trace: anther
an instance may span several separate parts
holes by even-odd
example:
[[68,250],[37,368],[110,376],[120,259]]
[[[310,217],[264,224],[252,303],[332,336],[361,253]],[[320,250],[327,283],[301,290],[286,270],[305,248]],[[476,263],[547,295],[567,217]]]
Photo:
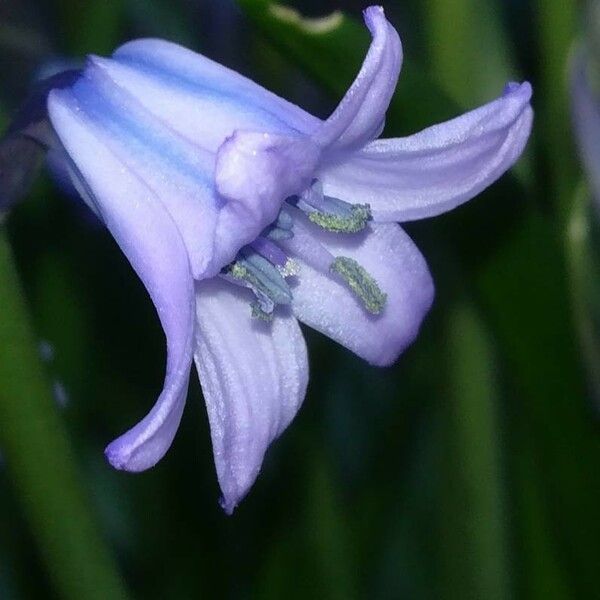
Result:
[[257,301],[251,304],[251,313],[252,317],[268,323],[273,320],[273,311],[265,311],[261,305],[259,301]]
[[[282,251],[265,240],[266,244],[256,243],[261,238],[257,238],[252,246],[245,246],[240,252],[236,261],[229,266],[222,276],[231,281],[236,282],[252,290],[256,300],[251,304],[252,316],[265,321],[272,320],[275,306],[291,304],[292,293],[284,278],[290,274],[290,261]],[[255,244],[265,253],[272,252],[271,259],[279,264],[272,262],[252,248]]]
[[352,259],[344,256],[339,256],[334,259],[330,266],[330,272],[339,276],[343,279],[354,293],[361,301],[367,311],[375,315],[380,314],[384,308],[387,300],[387,294],[382,291],[375,280],[359,263]]
[[337,198],[323,195],[322,184],[317,179],[301,196],[288,200],[306,213],[311,222],[326,230],[337,233],[355,233],[364,229],[372,218],[370,206],[366,204],[351,204]]
[[330,212],[325,212],[317,210],[308,213],[309,220],[323,229],[336,233],[355,233],[364,229],[371,218],[370,206],[367,204],[351,205],[335,198],[324,197],[331,202],[336,201],[343,204],[341,214],[334,214],[329,208]]

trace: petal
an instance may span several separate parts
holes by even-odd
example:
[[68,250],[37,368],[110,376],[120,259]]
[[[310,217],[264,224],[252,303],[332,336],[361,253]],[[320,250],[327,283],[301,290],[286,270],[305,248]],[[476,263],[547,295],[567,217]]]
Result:
[[582,159],[596,199],[600,199],[600,105],[593,93],[589,83],[586,70],[587,58],[585,52],[581,50],[574,54],[571,63],[571,75],[570,80],[572,116],[580,153]]
[[103,140],[97,138],[87,119],[71,105],[69,95],[62,91],[54,91],[49,96],[48,107],[50,119],[77,171],[99,214],[148,290],[156,308],[167,339],[167,361],[164,388],[157,402],[149,414],[131,430],[109,445],[106,451],[107,459],[117,468],[132,471],[141,471],[154,465],[169,448],[179,423],[185,400],[193,349],[193,339],[195,326],[193,281],[185,247],[175,223],[148,187],[111,152]]
[[305,395],[308,378],[308,367],[305,343],[297,322],[293,317],[278,314],[270,324],[251,318],[250,311],[251,296],[245,291],[216,278],[197,284],[197,309],[198,331],[195,357],[209,417],[216,469],[223,496],[222,504],[227,513],[231,513],[253,484],[260,470],[264,454],[270,443],[281,434],[296,414]]
[[492,102],[452,120],[426,129],[410,137],[375,141],[346,161],[323,168],[317,176],[322,182],[325,194],[354,203],[370,203],[375,219],[381,221],[406,221],[429,217],[445,212],[472,198],[498,178],[517,160],[524,148],[531,130],[533,113],[530,105],[531,87],[528,83],[508,85],[503,96]]
[[230,245],[234,251],[232,258],[240,247],[254,240],[263,229],[275,221],[280,211],[282,203],[289,196],[300,193],[309,186],[312,180],[320,154],[319,148],[306,136],[293,137],[253,132],[237,131],[220,148],[217,157],[215,172],[216,188],[227,203],[221,212],[215,241],[223,250],[223,254],[228,254]]
[[116,51],[111,60],[101,60],[103,67],[117,84],[130,93],[147,109],[180,134],[214,152],[226,137],[230,136],[235,129],[253,129],[285,134],[297,132],[312,132],[321,122],[296,106],[280,98],[239,74],[192,51],[166,41],[155,39],[142,39],[125,44]]
[[[392,364],[400,354],[416,337],[424,317],[432,304],[434,292],[433,283],[425,260],[407,234],[397,224],[374,224],[359,234],[345,235],[328,233],[311,224],[299,215],[295,215],[294,238],[281,244],[301,262],[298,283],[292,290],[293,295],[292,310],[299,320],[330,337],[372,364],[382,366]],[[354,259],[373,277],[387,297],[385,307],[380,314],[374,315],[367,312],[358,298],[338,279],[325,268],[324,251],[333,256],[344,256]]]
[[195,277],[201,277],[208,271],[215,270],[212,265],[216,262],[221,266],[221,257],[215,256],[215,229],[219,211],[223,203],[215,193],[213,180],[214,156],[176,133],[151,114],[134,98],[111,79],[103,67],[105,63],[90,59],[82,76],[72,87],[65,91],[65,97],[86,121],[86,126],[100,142],[149,187],[166,209],[176,224],[184,240]]
[[380,133],[385,114],[396,86],[402,62],[402,48],[397,32],[386,19],[382,7],[372,6],[364,11],[365,22],[373,37],[371,45],[358,75],[337,108],[313,137],[316,142],[323,146],[331,146],[337,150],[361,147]]

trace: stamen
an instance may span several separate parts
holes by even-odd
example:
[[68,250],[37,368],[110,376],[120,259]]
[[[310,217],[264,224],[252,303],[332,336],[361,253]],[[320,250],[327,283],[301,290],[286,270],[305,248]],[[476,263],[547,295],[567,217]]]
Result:
[[269,239],[275,242],[291,239],[294,236],[293,231],[274,227],[269,229],[269,231],[265,233],[263,231],[263,235]]
[[259,301],[258,301],[251,304],[251,313],[252,317],[263,321],[268,323],[273,321],[273,311],[268,312],[264,310],[261,306]]
[[275,307],[275,302],[265,294],[263,292],[253,289],[256,301],[250,305],[257,310],[268,315],[272,315]]
[[339,275],[362,302],[366,310],[371,313],[377,315],[381,313],[385,306],[387,299],[387,294],[382,292],[374,278],[358,263],[353,259],[339,255],[330,265],[330,272]]
[[262,236],[275,242],[289,239],[293,237],[293,220],[291,215],[282,210],[279,214],[277,220],[262,233]]
[[336,201],[346,205],[345,210],[347,211],[344,215],[340,215],[319,211],[309,212],[308,215],[309,220],[323,229],[336,233],[355,233],[364,229],[371,218],[370,206],[366,204],[351,205],[335,198],[324,197],[330,201]]
[[284,278],[276,267],[263,257],[255,252],[242,250],[243,257],[230,266],[229,273],[232,277],[244,281],[254,292],[262,310],[266,312],[272,312],[272,304],[290,304],[292,297],[291,291]]
[[287,211],[281,210],[276,221],[274,225],[278,228],[286,230],[291,230],[293,227],[293,218]]
[[335,233],[357,233],[366,227],[368,222],[372,217],[370,205],[366,204],[351,204],[337,198],[323,195],[322,184],[317,180],[300,196],[289,200],[307,214],[310,221],[322,228]]
[[291,304],[292,294],[285,278],[295,275],[300,271],[297,263],[289,258],[285,251],[274,242],[279,239],[289,239],[294,238],[292,228],[294,224],[292,216],[284,211],[280,211],[278,218],[272,225],[265,229],[259,237],[239,251],[236,260],[221,272],[221,277],[235,284],[251,289],[255,297],[255,302],[251,303],[252,317],[267,321],[272,320],[275,306],[281,304]]
[[258,237],[255,241],[250,244],[250,247],[274,266],[284,278],[297,275],[300,269],[298,263],[288,257],[282,249],[271,241],[262,237]]
[[259,237],[250,244],[253,249],[254,250],[275,266],[283,267],[288,259],[285,253],[276,245],[264,237]]

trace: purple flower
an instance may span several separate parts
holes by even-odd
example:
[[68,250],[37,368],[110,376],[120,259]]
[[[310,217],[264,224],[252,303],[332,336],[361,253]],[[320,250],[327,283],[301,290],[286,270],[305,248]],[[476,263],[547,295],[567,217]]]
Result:
[[209,417],[216,467],[225,510],[230,513],[256,480],[267,447],[288,426],[304,398],[308,377],[306,349],[298,320],[326,334],[374,365],[390,365],[415,338],[435,294],[425,259],[396,222],[435,216],[472,198],[506,171],[521,154],[532,126],[531,85],[510,83],[500,98],[469,113],[406,138],[377,140],[401,68],[402,52],[399,38],[380,7],[369,7],[363,15],[374,39],[356,80],[330,118],[323,122],[234,72],[184,48],[161,40],[139,40],[121,46],[109,59],[91,56],[78,78],[47,95],[48,126],[33,135],[47,145],[54,164],[60,163],[83,198],[105,223],[149,291],[166,334],[168,355],[164,388],[150,414],[105,449],[109,462],[120,470],[141,471],[155,465],[169,448],[182,417],[192,357],[199,373]]

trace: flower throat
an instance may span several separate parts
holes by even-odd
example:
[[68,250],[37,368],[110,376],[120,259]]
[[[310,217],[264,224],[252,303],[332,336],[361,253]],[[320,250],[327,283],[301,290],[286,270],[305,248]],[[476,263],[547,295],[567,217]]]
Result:
[[[352,205],[337,198],[324,195],[319,180],[314,180],[311,186],[302,194],[288,197],[275,222],[268,226],[254,242],[241,248],[235,260],[221,270],[220,276],[231,282],[249,288],[256,298],[251,304],[252,317],[267,321],[273,320],[275,307],[290,305],[293,299],[293,293],[288,280],[298,275],[300,271],[298,263],[287,255],[279,244],[294,237],[294,220],[293,207],[305,214],[310,222],[324,230],[338,234],[355,234],[364,230],[372,218],[369,204]],[[385,307],[387,296],[366,269],[353,259],[345,256],[331,257],[328,267],[329,273],[349,288],[370,314],[379,315]]]

